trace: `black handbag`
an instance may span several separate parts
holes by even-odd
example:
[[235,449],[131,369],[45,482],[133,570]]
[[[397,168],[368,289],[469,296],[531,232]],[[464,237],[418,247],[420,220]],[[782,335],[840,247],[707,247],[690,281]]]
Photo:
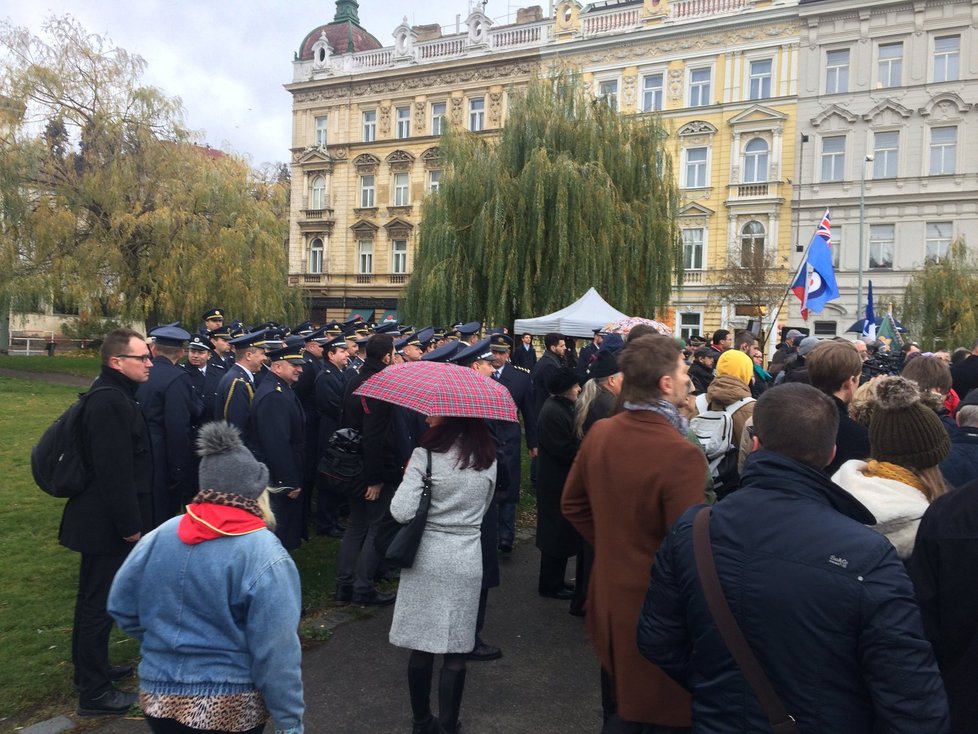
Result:
[[410,568],[413,564],[425,528],[430,507],[430,492],[432,484],[432,453],[428,449],[426,473],[422,481],[422,491],[417,511],[411,521],[400,526],[386,550],[385,557],[390,563],[403,568]]
[[361,433],[353,428],[344,428],[336,431],[330,436],[326,450],[320,460],[318,470],[328,484],[329,488],[348,498],[362,497],[365,490],[365,484],[363,479],[364,461],[361,446]]

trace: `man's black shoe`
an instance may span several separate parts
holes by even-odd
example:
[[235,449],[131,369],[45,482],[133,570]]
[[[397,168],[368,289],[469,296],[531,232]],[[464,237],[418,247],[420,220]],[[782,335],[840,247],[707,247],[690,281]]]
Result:
[[500,543],[498,547],[499,552],[505,555],[508,555],[512,553],[513,547],[511,543]]
[[348,603],[352,601],[353,597],[353,589],[352,585],[344,585],[338,584],[334,596],[334,601],[341,603]]
[[353,594],[352,603],[361,606],[374,606],[379,607],[388,606],[394,603],[396,599],[396,594],[380,592],[373,590],[371,592],[365,593],[357,593]]
[[80,699],[76,712],[80,716],[93,716],[122,715],[127,713],[132,706],[138,702],[138,694],[125,692],[111,686],[107,691],[95,698],[88,700]]
[[570,600],[574,595],[572,591],[563,587],[553,592],[540,592],[540,596],[546,598],[562,600]]
[[[111,681],[118,681],[132,676],[134,671],[132,666],[124,665],[126,666],[112,666],[110,667],[108,676]],[[76,693],[81,693],[81,686],[76,682],[73,683],[73,688]]]
[[502,654],[501,649],[481,641],[480,640],[474,650],[467,654],[467,659],[474,661],[482,661],[482,662],[495,660],[501,658]]

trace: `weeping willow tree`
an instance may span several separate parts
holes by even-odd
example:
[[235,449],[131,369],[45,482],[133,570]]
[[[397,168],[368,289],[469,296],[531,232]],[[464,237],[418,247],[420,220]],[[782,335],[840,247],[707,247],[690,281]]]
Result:
[[902,309],[898,312],[900,320],[920,342],[924,349],[953,349],[960,346],[971,347],[978,332],[978,258],[968,250],[965,240],[961,238],[952,243],[946,256],[926,262],[923,268],[912,275],[905,289]]
[[180,101],[140,83],[146,62],[86,30],[71,17],[48,19],[43,36],[0,22],[0,93],[10,114],[0,125],[0,163],[0,304],[31,311],[40,303],[58,304],[93,320],[108,317],[158,322],[178,320],[194,326],[205,305],[221,305],[240,320],[290,320],[302,312],[301,297],[287,286],[286,240],[289,183],[260,178],[240,159],[193,144],[191,134],[182,127]]
[[403,311],[416,323],[448,323],[455,319],[511,324],[514,318],[539,315],[567,305],[593,286],[614,306],[630,314],[652,317],[668,303],[673,279],[683,276],[677,221],[677,192],[669,158],[663,146],[666,135],[656,118],[624,117],[590,94],[577,74],[563,71],[550,78],[532,80],[525,90],[512,94],[508,119],[496,142],[453,127],[442,137],[441,152],[445,171],[439,190],[425,201],[415,264]]

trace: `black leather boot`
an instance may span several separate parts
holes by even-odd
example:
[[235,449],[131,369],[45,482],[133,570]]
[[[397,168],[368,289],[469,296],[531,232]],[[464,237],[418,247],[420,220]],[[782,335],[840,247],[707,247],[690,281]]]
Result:
[[434,656],[413,652],[407,668],[409,694],[413,717],[413,725],[412,734],[438,734],[438,722],[433,718],[430,706],[430,697],[433,669]]
[[452,669],[444,667],[440,670],[439,693],[439,723],[444,734],[456,734],[459,730],[459,715],[466,674],[466,669]]

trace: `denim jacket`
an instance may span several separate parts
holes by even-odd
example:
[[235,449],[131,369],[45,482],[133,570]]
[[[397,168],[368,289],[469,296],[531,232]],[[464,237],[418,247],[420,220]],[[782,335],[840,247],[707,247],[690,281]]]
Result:
[[140,687],[147,692],[180,695],[223,695],[259,690],[275,723],[277,734],[302,734],[303,700],[300,645],[297,633],[301,603],[300,579],[293,561],[273,533],[264,529],[244,535],[225,537],[191,545],[183,543],[176,533],[180,518],[176,516],[140,540],[114,579],[107,608],[122,629],[141,642]]

